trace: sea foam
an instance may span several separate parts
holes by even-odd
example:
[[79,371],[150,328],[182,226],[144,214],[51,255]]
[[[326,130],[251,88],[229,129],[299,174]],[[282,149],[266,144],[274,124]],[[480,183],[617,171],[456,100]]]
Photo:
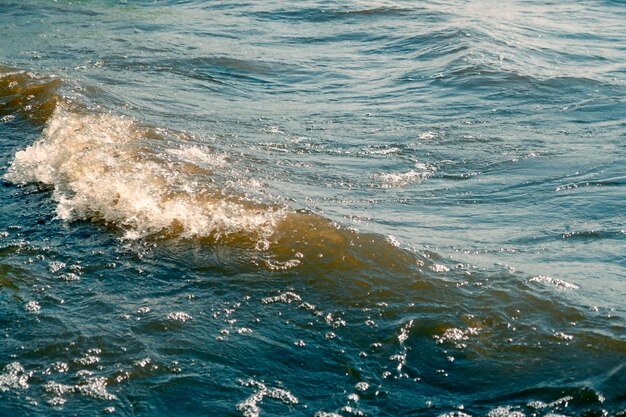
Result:
[[[173,160],[170,152],[159,150],[158,145],[167,140],[156,130],[140,126],[130,118],[108,114],[84,114],[59,105],[49,120],[41,138],[36,143],[17,153],[4,178],[16,184],[41,183],[51,187],[53,200],[57,203],[56,212],[58,218],[66,221],[79,220],[100,221],[124,229],[126,238],[139,238],[157,234],[173,235],[185,238],[201,237],[218,239],[236,235],[257,239],[271,234],[277,222],[285,213],[282,209],[250,202],[241,197],[230,195],[211,187],[211,173],[192,161]],[[213,167],[218,167],[224,163],[221,155],[207,156],[202,160],[220,161]],[[200,149],[194,149],[196,157]]]

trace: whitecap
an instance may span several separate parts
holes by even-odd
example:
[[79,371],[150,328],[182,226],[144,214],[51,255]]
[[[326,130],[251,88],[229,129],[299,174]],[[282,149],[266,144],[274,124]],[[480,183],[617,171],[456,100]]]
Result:
[[[56,213],[58,218],[66,221],[81,220],[101,221],[118,226],[127,232],[125,238],[134,239],[161,233],[172,233],[183,238],[202,237],[220,238],[238,234],[260,237],[271,235],[277,222],[284,216],[285,211],[260,204],[254,204],[236,196],[225,195],[221,190],[209,188],[210,182],[199,182],[194,179],[194,173],[164,159],[157,147],[165,138],[153,139],[160,132],[142,127],[129,118],[107,114],[84,114],[70,110],[63,105],[59,105],[50,119],[40,140],[16,154],[4,178],[16,184],[42,183],[53,187],[52,199],[57,202]],[[222,157],[209,154],[205,149],[190,147],[169,152],[218,167],[225,163]]]

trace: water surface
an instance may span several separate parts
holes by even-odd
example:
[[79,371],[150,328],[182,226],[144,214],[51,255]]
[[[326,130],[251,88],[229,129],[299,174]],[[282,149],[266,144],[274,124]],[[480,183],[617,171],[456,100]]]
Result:
[[2,182],[0,228],[0,415],[22,416],[73,415],[168,416],[188,415],[401,416],[623,416],[626,412],[626,208],[626,9],[621,1],[560,2],[368,1],[328,2],[46,1],[0,2],[0,148]]

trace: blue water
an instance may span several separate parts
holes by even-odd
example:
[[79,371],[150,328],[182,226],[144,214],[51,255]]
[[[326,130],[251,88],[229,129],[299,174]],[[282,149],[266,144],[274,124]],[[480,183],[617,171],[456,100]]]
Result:
[[622,1],[434,1],[260,2],[196,1],[24,1],[0,1],[0,329],[0,415],[239,416],[626,416],[626,7]]

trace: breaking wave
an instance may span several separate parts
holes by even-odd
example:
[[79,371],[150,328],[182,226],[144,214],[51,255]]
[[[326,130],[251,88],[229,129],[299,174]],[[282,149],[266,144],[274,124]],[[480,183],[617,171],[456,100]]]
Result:
[[[10,107],[1,107],[6,114],[28,114],[34,107],[25,107],[24,100],[39,103],[34,123],[46,123],[41,135],[35,143],[16,153],[3,178],[16,185],[39,184],[50,191],[58,219],[69,222],[80,220],[96,222],[122,231],[123,239],[189,239],[240,247],[261,255],[261,265],[274,270],[286,270],[309,262],[318,267],[349,269],[372,265],[383,270],[405,270],[415,265],[415,255],[392,244],[382,236],[356,232],[337,225],[325,218],[305,210],[295,210],[284,205],[265,203],[230,190],[226,185],[236,177],[228,156],[205,146],[197,146],[187,135],[166,129],[145,126],[131,118],[106,112],[88,111],[76,104],[59,99],[54,92],[59,84],[57,80],[39,81],[42,77],[21,71],[0,78],[6,85],[1,94],[15,96]],[[6,81],[18,75],[18,87]]]
[[209,168],[180,161],[150,144],[166,139],[158,130],[141,127],[129,118],[107,114],[81,114],[62,105],[55,110],[46,127],[40,140],[17,154],[4,178],[16,184],[41,183],[52,187],[58,218],[65,220],[94,220],[117,226],[124,230],[126,238],[138,238],[158,234],[188,238],[198,237],[221,238],[236,235],[254,235],[260,238],[269,236],[286,212],[280,208],[250,203],[236,197],[224,195],[218,190],[209,188],[201,179],[210,180],[212,174]]

